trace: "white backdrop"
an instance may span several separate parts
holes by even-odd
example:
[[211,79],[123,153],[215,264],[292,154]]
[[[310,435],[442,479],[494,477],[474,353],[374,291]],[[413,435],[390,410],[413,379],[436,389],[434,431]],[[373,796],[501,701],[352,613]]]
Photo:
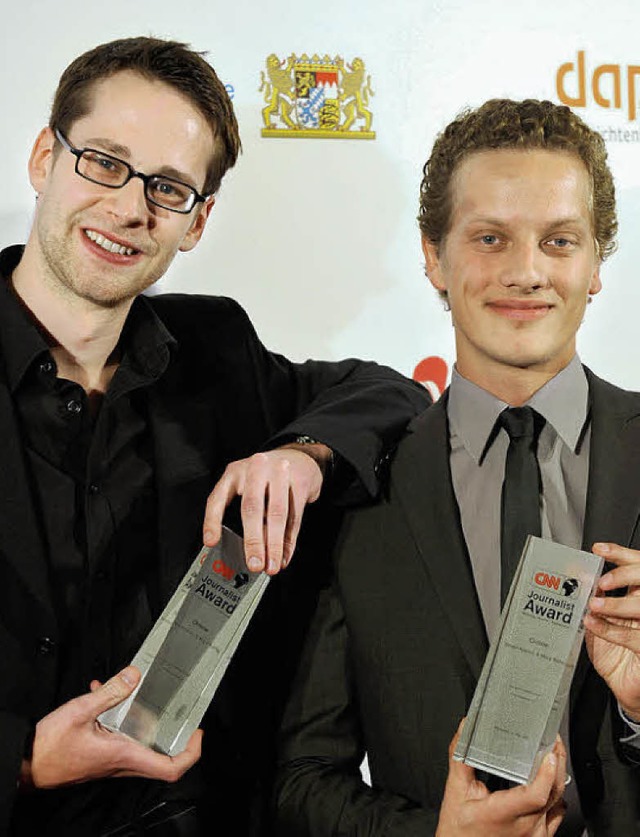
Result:
[[[204,238],[193,253],[179,255],[160,288],[231,295],[245,305],[266,345],[297,359],[357,355],[385,362],[408,374],[426,356],[454,357],[450,321],[425,279],[415,217],[421,168],[437,132],[462,108],[498,96],[560,99],[556,81],[560,67],[570,62],[560,95],[579,96],[578,53],[584,52],[584,105],[577,110],[589,123],[605,131],[617,186],[620,222],[619,251],[603,268],[604,289],[589,308],[580,339],[581,356],[596,372],[623,386],[640,389],[640,370],[635,362],[640,288],[636,274],[640,256],[640,118],[629,118],[640,95],[640,74],[627,69],[640,64],[637,41],[640,12],[638,1],[541,0],[529,5],[506,0],[360,0],[294,4],[285,0],[183,1],[67,0],[56,3],[39,0],[3,1],[0,57],[3,140],[0,161],[0,246],[26,239],[34,199],[25,174],[30,145],[46,119],[57,79],[71,58],[100,42],[129,35],[148,34],[179,39],[207,52],[223,81],[231,86],[245,150],[240,162],[224,183]],[[375,94],[370,101],[375,141],[261,138],[263,98],[259,77],[271,52],[282,58],[301,53],[363,58]],[[602,64],[620,68],[602,75],[594,97],[592,74]],[[628,76],[638,83],[629,106]],[[620,108],[614,98],[616,72],[620,79]]]

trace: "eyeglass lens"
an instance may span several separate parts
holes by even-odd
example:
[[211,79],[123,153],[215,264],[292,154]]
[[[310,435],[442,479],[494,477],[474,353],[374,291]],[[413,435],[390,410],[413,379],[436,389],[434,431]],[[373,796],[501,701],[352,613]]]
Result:
[[[111,156],[88,149],[82,152],[78,159],[78,173],[90,180],[99,184],[115,188],[123,186],[131,176],[131,171],[125,162]],[[172,179],[158,176],[150,176],[145,183],[145,193],[151,201],[165,208],[183,210],[192,208],[196,193],[186,185]]]

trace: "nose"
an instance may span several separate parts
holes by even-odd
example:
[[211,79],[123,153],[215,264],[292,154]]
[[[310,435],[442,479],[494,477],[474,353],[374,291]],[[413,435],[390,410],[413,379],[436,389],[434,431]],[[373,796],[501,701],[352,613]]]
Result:
[[509,249],[501,278],[502,284],[506,287],[518,288],[525,292],[530,292],[548,286],[547,266],[544,255],[539,246],[537,241],[517,242]]
[[109,194],[105,198],[107,202],[107,210],[122,224],[129,226],[134,226],[145,222],[149,214],[149,206],[146,198],[144,181],[134,175],[122,188],[108,190]]

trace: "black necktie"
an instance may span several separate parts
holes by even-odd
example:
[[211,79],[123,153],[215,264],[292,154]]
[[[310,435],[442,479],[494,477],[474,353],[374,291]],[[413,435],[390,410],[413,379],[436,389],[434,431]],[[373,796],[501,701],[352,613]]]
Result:
[[508,434],[510,441],[506,457],[505,472],[502,492],[501,531],[501,606],[505,602],[527,535],[541,535],[540,510],[540,476],[536,454],[537,440],[543,420],[531,407],[506,408],[499,416],[498,421]]

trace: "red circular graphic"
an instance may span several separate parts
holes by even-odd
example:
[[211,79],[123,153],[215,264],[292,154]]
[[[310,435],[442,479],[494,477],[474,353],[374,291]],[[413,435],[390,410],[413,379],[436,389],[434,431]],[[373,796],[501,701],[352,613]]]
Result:
[[438,356],[430,356],[420,361],[416,366],[413,372],[412,379],[421,383],[429,390],[434,398],[434,400],[441,395],[446,387],[448,374],[448,366],[445,360]]

